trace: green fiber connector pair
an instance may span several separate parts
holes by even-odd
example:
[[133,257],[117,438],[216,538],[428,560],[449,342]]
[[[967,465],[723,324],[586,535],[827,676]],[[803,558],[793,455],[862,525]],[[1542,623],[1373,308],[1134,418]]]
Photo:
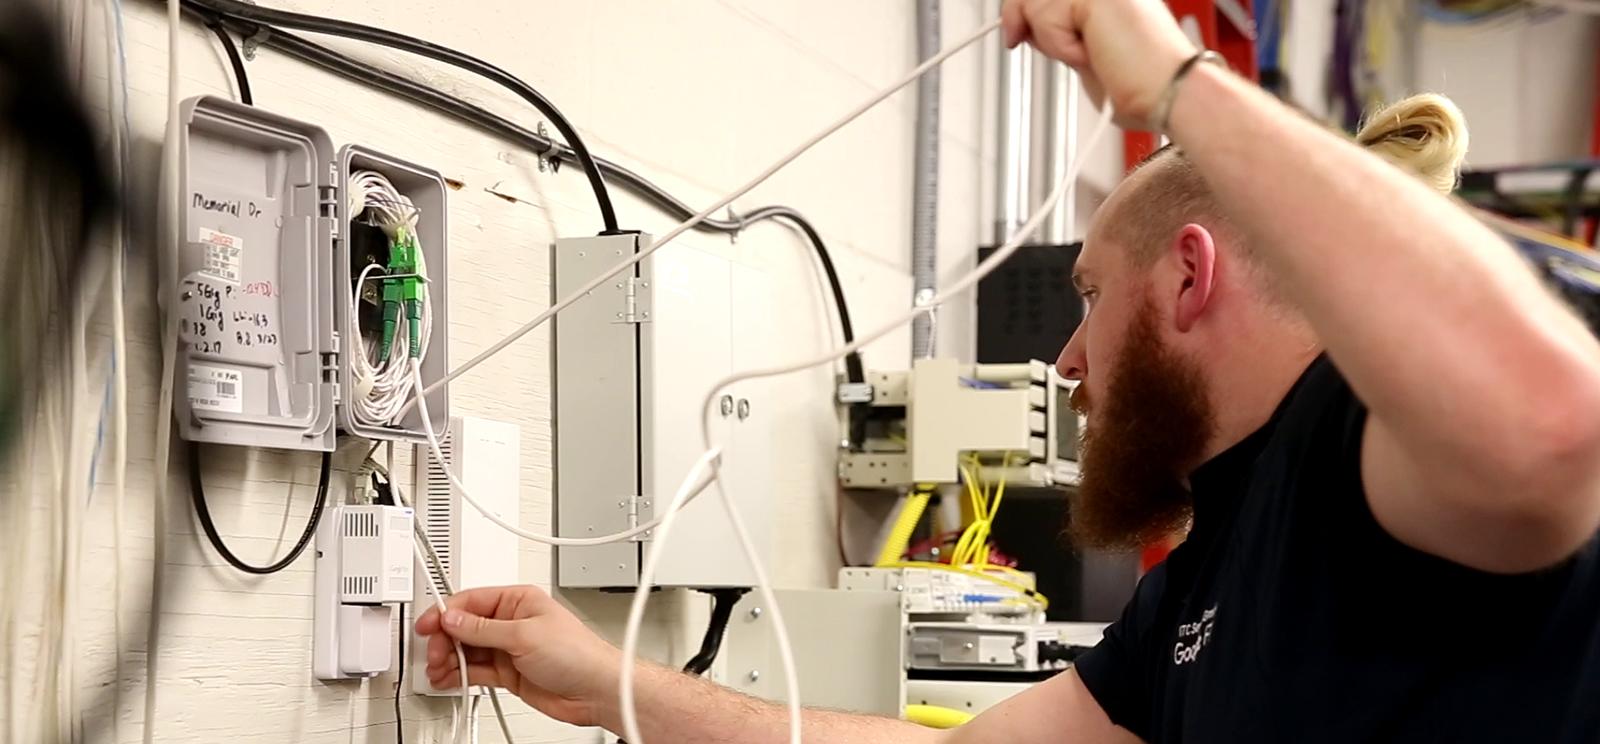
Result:
[[383,334],[378,359],[387,359],[395,337],[402,307],[406,315],[410,358],[417,359],[422,355],[421,331],[423,282],[418,272],[417,245],[413,235],[403,227],[397,229],[396,237],[391,243],[387,271],[390,276],[383,280]]

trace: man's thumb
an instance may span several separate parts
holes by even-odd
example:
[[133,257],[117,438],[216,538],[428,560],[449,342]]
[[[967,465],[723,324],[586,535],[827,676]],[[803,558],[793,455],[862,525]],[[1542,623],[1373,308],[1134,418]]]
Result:
[[443,628],[450,636],[463,643],[477,647],[503,650],[513,654],[521,653],[521,635],[517,631],[517,622],[486,618],[458,609],[450,609],[445,612],[442,622]]

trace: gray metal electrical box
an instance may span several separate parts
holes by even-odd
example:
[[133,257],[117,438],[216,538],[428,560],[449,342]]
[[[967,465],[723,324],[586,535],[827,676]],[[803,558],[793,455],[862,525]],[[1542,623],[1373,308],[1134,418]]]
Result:
[[[585,538],[612,533],[649,521],[665,507],[682,479],[702,453],[702,405],[707,388],[732,372],[770,362],[772,301],[765,273],[725,255],[677,242],[652,255],[632,270],[606,280],[554,319],[555,477],[557,535]],[[775,403],[762,379],[736,384],[721,395],[710,417],[710,438],[723,448],[720,484],[736,506],[758,549],[771,559],[774,516],[779,491],[770,468]],[[680,513],[657,571],[656,582],[661,586],[718,587],[754,586],[755,577],[715,490],[709,489]],[[557,583],[564,588],[615,588],[637,586],[644,546],[657,537],[647,532],[636,541],[594,546],[565,546],[557,548]],[[560,298],[570,294],[648,244],[648,235],[610,235],[558,240],[552,250],[554,294]]]
[[[424,212],[417,228],[430,270],[435,331],[423,370],[425,384],[443,375],[447,367],[447,245],[445,187],[437,173],[351,145],[336,156],[330,137],[321,127],[227,100],[206,96],[184,101],[180,113],[178,196],[181,200],[176,294],[167,310],[177,314],[178,340],[174,405],[180,436],[189,441],[296,450],[333,451],[338,427],[367,438],[422,441],[421,422],[414,410],[394,428],[356,427],[341,404],[349,387],[350,361],[341,354],[350,326],[351,279],[345,194],[349,167],[379,170]],[[428,399],[434,427],[442,433],[449,420],[448,398],[442,389]]]

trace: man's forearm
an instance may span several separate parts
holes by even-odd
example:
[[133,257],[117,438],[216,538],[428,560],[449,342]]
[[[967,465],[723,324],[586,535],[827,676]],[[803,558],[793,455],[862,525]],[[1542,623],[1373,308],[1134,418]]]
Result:
[[[697,677],[650,664],[642,664],[637,672],[636,701],[641,731],[652,744],[787,744],[789,728],[786,706],[756,699]],[[818,744],[931,744],[940,741],[940,732],[898,720],[877,717],[809,709],[803,712],[804,740]],[[615,708],[602,712],[601,724],[611,731],[621,732],[621,712]]]

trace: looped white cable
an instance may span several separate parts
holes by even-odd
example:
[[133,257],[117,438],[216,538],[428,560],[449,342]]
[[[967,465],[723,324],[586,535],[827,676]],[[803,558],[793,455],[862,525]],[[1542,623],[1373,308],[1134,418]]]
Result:
[[[702,458],[720,450],[711,443],[713,407],[721,393],[734,384],[760,378],[772,377],[834,362],[968,290],[1003,263],[1032,235],[1055,208],[1072,192],[1083,162],[1081,155],[1070,163],[1064,176],[1038,210],[1007,241],[988,258],[926,304],[915,306],[907,313],[863,335],[854,342],[814,358],[783,365],[734,374],[714,385],[703,400],[702,439],[707,449]],[[710,484],[717,487],[724,510],[733,525],[743,551],[756,576],[758,588],[771,615],[786,681],[790,744],[800,743],[802,718],[793,651],[781,611],[762,562],[734,503],[722,487],[716,470],[712,470]],[[645,600],[653,584],[654,562],[665,549],[674,516],[689,494],[701,492],[707,484],[699,483],[699,464],[689,472],[669,506],[667,516],[655,533],[636,593],[624,641],[636,643]],[[645,744],[638,728],[632,688],[635,646],[625,644],[622,671],[622,714],[627,740],[633,744]],[[1104,107],[1081,152],[1092,150],[1109,127],[1113,112],[1109,105]]]
[[[932,57],[894,85],[878,93],[838,121],[824,129],[737,190],[667,232],[661,239],[595,279],[429,387],[423,387],[419,363],[410,361],[416,396],[410,405],[418,405],[431,452],[453,486],[471,506],[491,522],[522,538],[558,546],[598,545],[621,541],[656,529],[631,611],[625,641],[620,693],[625,734],[633,744],[642,744],[632,690],[634,658],[646,597],[653,582],[655,563],[664,548],[677,513],[709,485],[716,485],[724,507],[757,580],[764,601],[771,607],[785,677],[791,744],[798,744],[801,736],[800,700],[792,647],[763,564],[733,502],[722,488],[713,464],[721,450],[710,443],[711,404],[722,390],[740,381],[780,375],[837,360],[967,290],[1009,258],[1072,188],[1083,165],[1081,156],[1073,161],[1045,204],[996,252],[927,304],[916,306],[910,312],[838,349],[814,360],[734,374],[718,383],[706,397],[701,433],[706,449],[674,495],[663,515],[631,529],[595,538],[561,538],[528,532],[503,520],[478,502],[450,469],[427,408],[426,395],[481,363],[575,302],[600,283],[641,260],[728,203],[750,190],[809,148],[961,49],[999,27],[998,19],[985,25],[970,37]],[[1091,150],[1108,128],[1112,112],[1108,105],[1102,112],[1083,150]]]
[[425,395],[451,382],[501,351],[621,272],[638,263],[711,215],[750,191],[814,146],[955,54],[999,28],[1000,20],[996,19],[986,24],[961,41],[940,51],[891,85],[873,94],[842,117],[828,125],[741,186],[671,229],[651,244],[594,278],[523,325],[423,390]]
[[[362,293],[370,276],[387,268],[381,263],[371,263],[362,269],[352,289],[349,311],[352,330],[352,376],[355,389],[350,397],[352,410],[357,421],[372,426],[392,426],[407,409],[413,385],[408,366],[409,350],[407,335],[398,331],[406,325],[402,315],[386,359],[377,359],[359,325]],[[381,229],[391,241],[398,240],[401,228],[408,230],[416,246],[417,273],[423,282],[422,315],[419,341],[425,359],[431,340],[433,317],[430,292],[426,285],[428,270],[420,236],[415,232],[421,213],[408,197],[400,193],[384,175],[374,171],[359,170],[351,172],[347,190],[347,207],[352,218],[364,214],[372,215],[372,223]]]

